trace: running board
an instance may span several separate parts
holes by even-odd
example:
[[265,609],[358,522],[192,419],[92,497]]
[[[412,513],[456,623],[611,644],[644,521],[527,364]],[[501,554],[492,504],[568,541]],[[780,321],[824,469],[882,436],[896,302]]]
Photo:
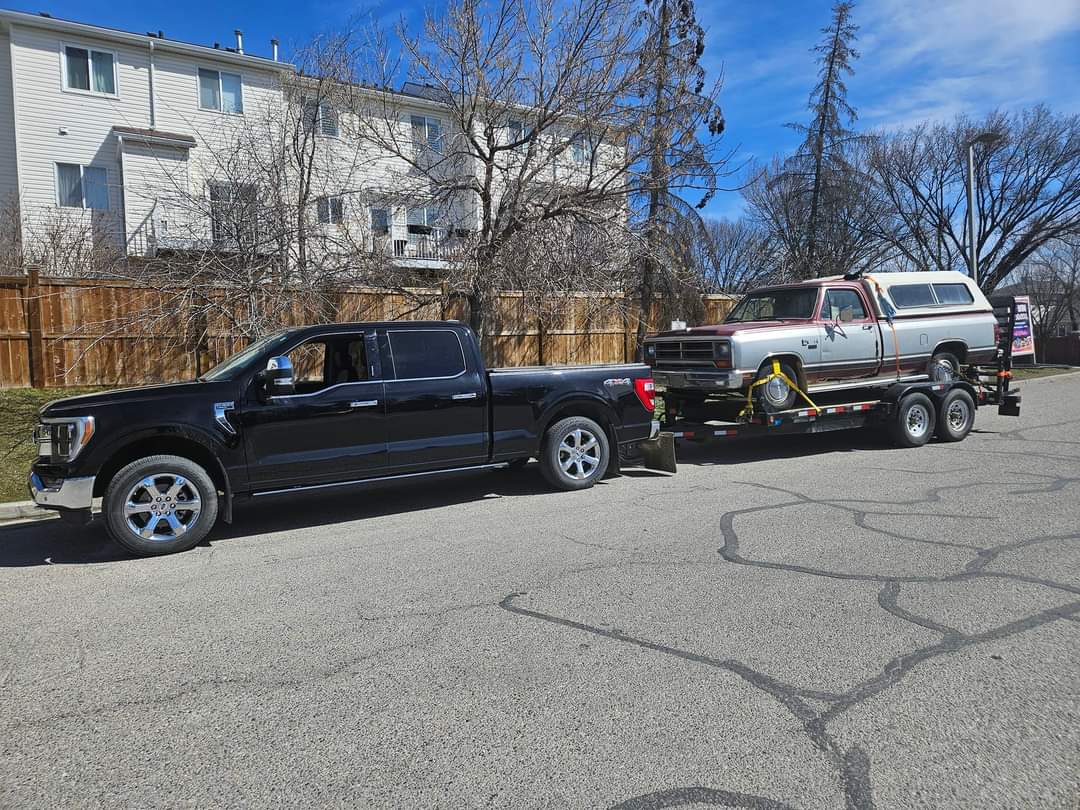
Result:
[[251,497],[259,497],[322,489],[359,485],[363,484],[437,475],[505,468],[509,466],[509,462],[499,462],[480,465],[399,474],[336,482],[306,485],[299,485],[278,489],[254,492]]
[[929,381],[928,375],[923,375],[894,376],[878,377],[833,384],[823,383],[807,387],[807,393],[820,393],[832,391],[876,387],[887,387],[897,383]]

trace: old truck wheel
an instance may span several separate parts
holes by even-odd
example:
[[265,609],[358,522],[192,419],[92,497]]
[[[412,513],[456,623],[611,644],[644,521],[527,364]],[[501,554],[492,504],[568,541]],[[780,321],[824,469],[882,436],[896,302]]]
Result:
[[161,555],[190,549],[206,537],[216,521],[218,509],[217,488],[203,468],[187,458],[169,455],[156,455],[136,460],[123,468],[113,477],[104,496],[103,510],[107,528],[114,540],[133,553],[144,556]]
[[890,427],[890,434],[894,442],[900,447],[916,447],[924,445],[930,438],[934,430],[935,422],[935,410],[932,402],[926,395],[916,392],[907,395],[900,401]]
[[[797,391],[781,378],[775,377],[754,389],[757,403],[765,412],[775,412],[789,409],[793,407],[798,397]],[[781,361],[779,365],[783,374],[793,381],[797,381],[798,377],[790,363]],[[772,373],[772,362],[766,362],[759,370],[755,378],[755,382],[769,377]]]
[[961,389],[955,389],[945,396],[941,403],[940,410],[937,417],[936,434],[939,439],[949,442],[963,441],[973,427],[975,411],[974,401],[969,393]]
[[594,421],[585,417],[568,417],[557,422],[547,430],[540,456],[541,470],[546,480],[554,487],[565,490],[578,490],[591,487],[603,476],[608,467],[610,455],[608,438],[603,428]]
[[956,356],[949,352],[939,352],[934,354],[928,365],[928,375],[934,382],[949,382],[960,379],[961,373],[960,362]]

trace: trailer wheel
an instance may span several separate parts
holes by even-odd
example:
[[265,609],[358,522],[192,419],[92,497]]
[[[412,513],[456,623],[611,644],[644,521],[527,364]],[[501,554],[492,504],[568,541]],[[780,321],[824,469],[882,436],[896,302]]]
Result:
[[895,444],[902,447],[918,447],[927,443],[934,431],[935,421],[935,408],[930,398],[921,393],[913,392],[904,397],[898,405],[892,422],[889,427],[890,435]]
[[954,442],[963,440],[973,427],[975,410],[975,403],[969,393],[961,389],[954,389],[943,398],[937,419],[936,434],[939,439],[948,442]]

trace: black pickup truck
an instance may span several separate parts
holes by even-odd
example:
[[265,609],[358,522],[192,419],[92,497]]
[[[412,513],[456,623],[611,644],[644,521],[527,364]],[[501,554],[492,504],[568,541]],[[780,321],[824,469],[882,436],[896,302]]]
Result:
[[192,382],[127,389],[60,400],[43,407],[35,436],[40,451],[28,483],[36,504],[59,511],[69,522],[86,523],[95,496],[103,496],[102,512],[111,537],[134,553],[152,555],[190,549],[209,533],[219,516],[231,523],[234,499],[520,464],[537,457],[544,476],[555,487],[570,490],[590,487],[608,471],[617,471],[620,453],[655,436],[653,385],[647,365],[631,365],[485,370],[475,333],[458,322],[390,322],[325,325],[292,329],[265,337]]

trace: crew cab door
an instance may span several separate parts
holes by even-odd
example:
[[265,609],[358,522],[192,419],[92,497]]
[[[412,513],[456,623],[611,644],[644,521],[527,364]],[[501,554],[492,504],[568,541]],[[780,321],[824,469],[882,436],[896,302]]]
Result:
[[469,335],[451,327],[411,327],[404,324],[400,327],[388,327],[384,334],[388,372],[386,382],[389,464],[394,471],[448,468],[486,462],[489,456],[488,387],[485,373],[470,345],[462,341]]
[[878,375],[880,367],[881,345],[880,331],[868,305],[860,291],[849,287],[830,287],[825,290],[818,319],[821,355],[821,365],[817,376],[819,380],[848,380],[874,377]]
[[251,483],[255,489],[261,489],[352,480],[384,474],[387,464],[386,411],[380,356],[374,330],[369,332],[353,331],[315,336],[285,352],[293,363],[295,390],[291,395],[268,398],[252,395],[244,405],[242,420]]

